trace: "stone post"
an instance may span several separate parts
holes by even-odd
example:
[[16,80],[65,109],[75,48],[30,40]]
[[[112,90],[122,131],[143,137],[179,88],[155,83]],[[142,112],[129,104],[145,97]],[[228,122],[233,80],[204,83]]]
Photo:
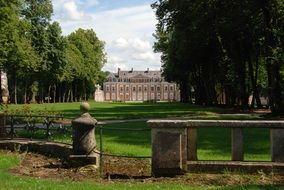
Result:
[[196,161],[198,160],[197,155],[197,138],[198,140],[197,132],[197,128],[188,128],[187,131],[187,160],[190,161]]
[[157,120],[151,120],[146,123],[151,127],[152,143],[152,172],[153,176],[171,176],[179,174],[183,174],[187,169],[187,128],[181,125],[177,121],[177,123],[169,121]]
[[232,128],[231,131],[231,156],[232,161],[243,161],[244,159],[243,141],[243,130],[240,128]]
[[284,129],[271,129],[271,160],[274,162],[284,162]]
[[6,135],[6,117],[4,113],[0,113],[0,137],[5,137]]
[[72,121],[73,135],[73,155],[70,155],[70,160],[79,165],[83,165],[92,164],[98,165],[98,154],[94,152],[96,148],[95,130],[95,126],[97,122],[96,119],[92,118],[88,112],[90,108],[89,104],[87,102],[83,102],[80,106],[81,114],[81,116],[77,118]]

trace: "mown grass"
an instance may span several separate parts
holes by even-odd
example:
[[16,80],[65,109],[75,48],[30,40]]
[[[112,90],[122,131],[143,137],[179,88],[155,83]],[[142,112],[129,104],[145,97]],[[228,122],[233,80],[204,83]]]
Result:
[[[98,102],[90,101],[89,103],[91,108],[90,113],[92,116],[99,120],[122,119],[152,118],[172,117],[185,116],[189,117],[192,116],[207,116],[212,115],[226,111],[226,110],[220,108],[200,106],[181,103],[176,102],[168,103],[170,102],[148,103],[127,103],[105,102]],[[72,118],[76,117],[80,115],[80,109],[79,111],[80,102],[74,103],[67,103],[33,104],[26,105],[23,109],[23,105],[8,105],[6,109],[11,111],[18,109],[18,110],[25,109],[31,110],[35,112],[35,114],[40,112],[44,110],[48,112],[59,112],[63,114],[65,118]]]

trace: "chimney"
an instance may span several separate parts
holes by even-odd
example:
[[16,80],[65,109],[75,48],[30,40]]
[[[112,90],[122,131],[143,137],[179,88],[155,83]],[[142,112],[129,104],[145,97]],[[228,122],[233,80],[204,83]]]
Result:
[[132,67],[131,72],[133,72],[133,68]]
[[149,68],[147,68],[147,72],[149,72]]
[[118,68],[118,75],[120,71],[120,68]]

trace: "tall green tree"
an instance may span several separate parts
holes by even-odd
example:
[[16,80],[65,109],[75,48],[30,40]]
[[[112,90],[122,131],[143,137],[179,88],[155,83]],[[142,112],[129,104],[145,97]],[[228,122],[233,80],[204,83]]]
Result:
[[[77,68],[73,71],[76,73],[74,80],[75,80],[72,85],[74,95],[73,99],[81,99],[83,96],[83,99],[87,99],[89,94],[92,92],[87,90],[94,88],[90,88],[93,84],[94,81],[98,80],[100,73],[101,69],[105,63],[104,42],[100,41],[96,35],[96,33],[91,29],[89,30],[79,29],[68,36],[68,40],[69,46],[71,51],[79,52],[76,57],[79,59],[83,58],[81,64],[82,65],[78,65],[80,62],[75,65],[71,66]],[[69,63],[66,64],[70,67],[70,61]],[[71,59],[67,57],[67,61]]]
[[[283,53],[282,49],[283,45],[283,1],[279,0],[247,1],[240,1],[202,0],[198,1],[188,0],[172,1],[174,0],[158,0],[151,6],[155,9],[158,22],[155,36],[157,40],[154,46],[155,51],[162,52],[162,58],[164,74],[169,79],[179,83],[183,97],[182,101],[188,101],[191,95],[188,91],[188,86],[192,86],[194,90],[194,94],[195,103],[202,104],[216,104],[220,93],[225,94],[226,99],[223,103],[234,106],[248,107],[248,98],[251,93],[253,96],[252,106],[256,100],[257,106],[261,108],[260,95],[263,88],[268,91],[270,106],[274,113],[283,110],[283,92],[282,87],[283,75],[281,75]],[[265,62],[268,77],[263,77],[262,71]],[[267,87],[262,85],[267,83]]]

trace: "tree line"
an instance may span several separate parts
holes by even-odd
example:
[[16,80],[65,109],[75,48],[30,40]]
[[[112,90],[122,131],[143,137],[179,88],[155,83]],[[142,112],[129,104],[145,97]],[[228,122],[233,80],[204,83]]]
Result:
[[61,102],[85,100],[89,98],[94,90],[94,82],[100,81],[104,74],[101,70],[106,61],[104,49],[104,42],[99,40],[94,30],[90,29],[78,29],[67,36],[63,36],[60,25],[56,22],[52,22],[51,18],[53,11],[51,0],[0,0],[0,62],[1,70],[6,72],[8,77],[10,102],[14,103],[45,102]]
[[159,0],[151,5],[155,11],[158,22],[154,36],[156,39],[154,46],[155,52],[162,52],[163,73],[168,80],[177,82],[180,86],[182,101],[206,105],[218,104],[218,96],[223,95],[225,100],[224,104],[230,106],[248,107],[248,97],[252,94],[252,107],[262,107],[260,99],[261,96],[267,96],[269,100],[269,106],[275,114],[284,111],[283,101],[284,73],[283,58],[284,60],[284,1],[280,0],[232,0],[228,1],[218,0]]

